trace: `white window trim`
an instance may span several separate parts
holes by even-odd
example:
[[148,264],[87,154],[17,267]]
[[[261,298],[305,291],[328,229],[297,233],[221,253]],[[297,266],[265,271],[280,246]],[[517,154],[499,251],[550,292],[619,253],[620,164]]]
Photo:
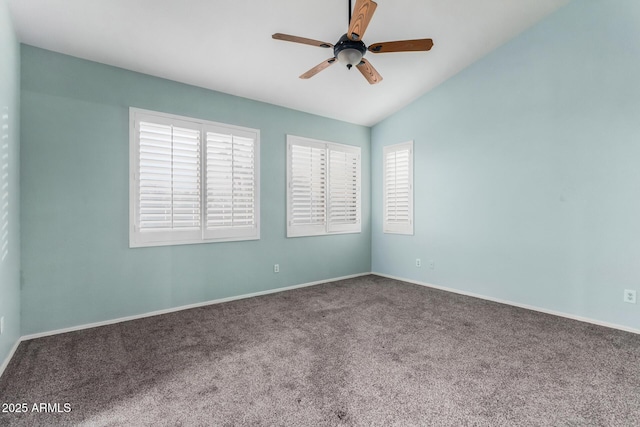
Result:
[[[177,115],[130,107],[129,122],[130,133],[129,140],[130,153],[129,178],[129,248],[208,243],[253,240],[260,240],[260,130],[192,118]],[[255,138],[254,151],[255,195],[254,203],[255,209],[255,225],[246,229],[242,228],[214,233],[206,229],[206,163],[201,161],[201,189],[200,200],[201,212],[200,229],[184,231],[171,230],[167,231],[139,232],[138,219],[138,205],[137,201],[139,196],[138,174],[139,166],[139,143],[136,124],[142,120],[146,120],[153,123],[179,125],[194,129],[199,129],[201,133],[201,159],[206,157],[206,130],[212,130],[218,132],[228,132],[234,135],[250,136]]]
[[[286,200],[286,214],[287,238],[298,237],[341,234],[361,233],[362,200],[361,186],[361,175],[362,171],[361,156],[361,147],[324,141],[292,135],[287,135],[286,160],[286,177],[287,181]],[[293,145],[300,145],[310,147],[321,148],[326,150],[327,167],[325,196],[327,199],[325,203],[325,223],[321,225],[292,225],[292,156],[291,154]],[[330,150],[352,153],[356,155],[358,160],[357,175],[357,210],[356,223],[350,224],[336,224],[330,222],[330,202],[329,187],[331,168],[329,157]]]
[[[406,142],[383,147],[383,185],[382,189],[383,195],[383,204],[382,208],[383,222],[383,232],[389,234],[393,234],[414,235],[414,161],[413,140]],[[408,166],[409,187],[408,202],[408,210],[409,218],[408,223],[402,224],[393,224],[388,221],[386,209],[388,196],[387,191],[387,155],[396,152],[409,149]]]

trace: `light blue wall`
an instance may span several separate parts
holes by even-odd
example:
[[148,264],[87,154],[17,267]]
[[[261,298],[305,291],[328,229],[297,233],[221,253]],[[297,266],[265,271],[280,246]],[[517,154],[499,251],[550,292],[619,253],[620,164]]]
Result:
[[19,46],[14,33],[6,0],[0,0],[0,317],[5,316],[5,331],[0,337],[0,366],[20,336],[20,223],[19,206],[20,202],[19,183],[19,71],[20,67]]
[[[23,253],[22,334],[29,334],[143,313],[182,305],[370,271],[370,128],[350,124],[148,76],[22,45],[22,237]],[[130,106],[261,129],[261,240],[256,241],[128,249],[129,190],[128,176],[129,148],[128,116]],[[354,145],[362,147],[363,233],[292,239],[285,238],[285,137],[287,133]],[[280,263],[280,274],[273,274],[274,263]]]
[[[623,304],[624,288],[640,290],[640,3],[636,0],[577,0],[372,129],[372,267],[374,271],[640,329],[640,304]],[[381,194],[382,146],[415,139],[415,236],[386,235],[381,232]],[[428,269],[426,260],[435,260],[435,270]],[[422,268],[415,268],[415,258],[423,259]]]

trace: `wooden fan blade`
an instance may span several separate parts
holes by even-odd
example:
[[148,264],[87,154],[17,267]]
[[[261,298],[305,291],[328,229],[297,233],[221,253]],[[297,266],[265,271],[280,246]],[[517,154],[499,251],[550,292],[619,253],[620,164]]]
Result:
[[308,79],[314,76],[321,71],[325,69],[331,65],[336,62],[336,58],[331,58],[327,60],[326,60],[299,76],[302,79]]
[[360,71],[370,84],[376,84],[383,80],[382,76],[378,73],[375,69],[366,59],[362,59],[359,65],[357,65],[358,70]]
[[320,41],[312,39],[295,36],[280,33],[276,33],[272,35],[273,40],[274,39],[293,42],[305,44],[319,47],[328,48],[333,47],[333,44]]
[[368,26],[377,7],[377,3],[370,0],[357,0],[347,34],[348,38],[355,41],[361,40]]
[[373,53],[401,52],[412,51],[429,51],[433,45],[432,39],[417,39],[415,40],[407,40],[387,42],[377,43],[373,44],[368,47],[368,50]]

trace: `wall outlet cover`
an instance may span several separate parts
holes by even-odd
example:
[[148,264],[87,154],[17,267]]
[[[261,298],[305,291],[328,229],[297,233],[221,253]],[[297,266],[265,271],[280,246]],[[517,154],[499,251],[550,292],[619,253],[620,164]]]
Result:
[[274,264],[274,273],[279,273],[279,264]]
[[634,290],[625,289],[624,292],[624,302],[629,303],[635,304],[636,302],[636,291]]
[[419,259],[416,259],[415,263],[416,267],[421,267],[421,259],[417,258]]

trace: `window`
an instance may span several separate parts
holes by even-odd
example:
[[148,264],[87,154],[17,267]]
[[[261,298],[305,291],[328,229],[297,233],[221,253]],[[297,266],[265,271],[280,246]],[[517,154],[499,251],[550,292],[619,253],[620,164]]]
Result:
[[0,261],[4,261],[7,257],[9,252],[9,173],[9,116],[8,107],[4,106],[2,110],[1,124],[0,149]]
[[358,147],[320,141],[296,136],[287,135],[287,237],[293,237],[345,233],[361,233],[361,169],[360,148]]
[[383,233],[405,234],[412,235],[414,231],[413,224],[413,141],[384,147],[383,152]]
[[131,108],[130,113],[131,132],[130,143],[130,247],[152,246],[259,239],[259,130],[244,128]]

